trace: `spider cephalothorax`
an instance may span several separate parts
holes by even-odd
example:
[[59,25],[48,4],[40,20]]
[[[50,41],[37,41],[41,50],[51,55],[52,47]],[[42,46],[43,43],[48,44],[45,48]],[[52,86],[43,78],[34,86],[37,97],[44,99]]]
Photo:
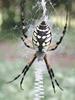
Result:
[[33,57],[29,62],[24,68],[21,73],[17,76],[11,81],[9,83],[13,82],[14,81],[20,77],[22,75],[23,75],[21,80],[20,83],[21,88],[22,88],[22,84],[25,76],[27,72],[31,66],[33,62],[34,62],[36,58],[39,58],[40,61],[41,58],[44,59],[45,63],[47,67],[48,72],[51,80],[54,91],[55,93],[55,87],[54,82],[56,83],[58,87],[62,90],[62,89],[59,84],[55,78],[55,76],[52,68],[47,58],[47,56],[46,52],[48,51],[52,51],[56,49],[59,45],[61,43],[66,31],[68,18],[68,13],[67,11],[66,18],[66,22],[64,26],[63,31],[62,31],[60,39],[53,45],[51,44],[52,36],[50,28],[46,23],[45,21],[42,21],[40,25],[36,27],[36,28],[33,33],[32,38],[32,43],[33,47],[32,47],[25,42],[25,38],[26,40],[28,36],[25,34],[26,30],[25,20],[24,15],[24,7],[23,9],[24,5],[24,1],[22,2],[21,0],[21,15],[22,29],[23,36],[21,38],[24,43],[26,47],[33,49],[36,51]]

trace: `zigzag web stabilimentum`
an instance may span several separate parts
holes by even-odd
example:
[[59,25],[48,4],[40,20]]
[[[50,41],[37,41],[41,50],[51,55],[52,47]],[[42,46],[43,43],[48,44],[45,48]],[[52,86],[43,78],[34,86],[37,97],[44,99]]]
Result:
[[[44,79],[43,75],[45,70],[45,63],[42,61],[37,61],[39,62],[34,62],[36,63],[34,67],[35,78],[34,89],[34,93],[33,91],[34,95],[34,99],[32,100],[40,100],[44,98],[45,94],[44,91],[45,93],[44,88],[43,77]],[[41,17],[39,21],[38,20],[34,23],[39,23],[43,20],[47,22],[47,24],[48,22],[49,24],[48,19],[49,21],[47,13],[46,3],[49,1],[43,0],[39,0],[41,1],[38,0],[39,4],[38,2],[39,6],[40,5],[38,9],[39,11],[41,5],[42,7],[43,12]],[[49,2],[53,9],[55,8],[53,6],[52,3],[50,3],[50,0]],[[33,6],[36,7],[36,6],[37,5]],[[51,27],[53,24],[52,22],[52,24]],[[37,12],[36,11],[36,13],[37,13]]]

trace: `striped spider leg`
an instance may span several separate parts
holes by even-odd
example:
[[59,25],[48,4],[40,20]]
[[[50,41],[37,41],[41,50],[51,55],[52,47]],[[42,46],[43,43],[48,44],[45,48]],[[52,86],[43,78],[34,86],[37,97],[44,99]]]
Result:
[[[55,92],[55,85],[54,85],[54,81],[55,81],[56,84],[57,84],[57,85],[60,89],[63,90],[60,86],[56,79],[55,79],[55,76],[53,70],[49,64],[47,59],[47,56],[45,54],[44,61],[45,61],[49,75],[51,79],[51,82],[52,82],[52,87],[53,87],[54,91]],[[53,45],[50,44],[50,45],[47,51],[52,51],[54,50],[57,49],[58,46],[59,46],[59,44],[61,43],[66,32],[66,29],[67,29],[67,21],[68,21],[68,11],[66,15],[66,22],[61,36],[58,42],[58,41]],[[53,81],[53,80],[55,80]]]
[[66,13],[66,22],[64,26],[64,29],[63,30],[60,38],[59,41],[58,41],[54,44],[49,46],[48,51],[52,51],[56,49],[57,49],[57,48],[62,41],[64,36],[66,32],[68,19],[68,10]]
[[25,38],[27,38],[27,35],[25,34],[27,30],[26,26],[25,15],[25,10],[24,6],[25,8],[25,3],[26,1],[25,0],[21,0],[20,4],[20,8],[21,16],[20,14],[21,22],[22,28],[21,26],[22,30],[22,33]]
[[54,92],[55,94],[55,89],[54,80],[56,84],[61,90],[63,90],[60,86],[58,82],[55,77],[53,70],[51,67],[51,66],[48,61],[47,59],[47,55],[45,55],[44,58],[44,60],[46,64],[47,68],[51,81]]
[[23,41],[25,46],[32,49],[34,48],[32,47],[28,44],[26,43],[28,42],[24,41],[28,39],[28,36],[26,34],[27,30],[25,18],[25,0],[21,0],[20,7],[21,17],[20,15],[21,19],[21,24],[22,28],[21,26],[22,34],[24,36],[21,36],[21,40]]
[[10,83],[16,80],[22,75],[23,75],[21,80],[20,83],[20,88],[23,89],[22,86],[23,81],[26,74],[31,66],[35,60],[37,56],[36,57],[36,52],[33,57],[29,63],[24,67],[21,73],[17,75],[14,79],[6,83]]

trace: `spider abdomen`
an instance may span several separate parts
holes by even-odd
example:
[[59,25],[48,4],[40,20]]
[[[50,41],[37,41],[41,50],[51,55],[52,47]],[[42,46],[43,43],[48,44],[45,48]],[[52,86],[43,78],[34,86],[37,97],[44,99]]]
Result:
[[32,39],[33,45],[36,50],[37,48],[39,52],[40,51],[47,50],[51,42],[52,38],[51,32],[49,27],[48,26],[45,22],[46,21],[42,21],[42,23],[38,26],[37,27],[33,33]]

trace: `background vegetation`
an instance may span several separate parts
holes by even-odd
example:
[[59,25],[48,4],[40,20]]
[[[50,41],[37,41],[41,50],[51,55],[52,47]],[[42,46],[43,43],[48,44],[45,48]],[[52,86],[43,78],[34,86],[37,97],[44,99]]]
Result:
[[[21,42],[20,38],[21,32],[20,27],[14,26],[16,25],[20,26],[20,0],[0,0],[0,100],[33,100],[34,94],[33,96],[34,82],[34,68],[37,64],[38,62],[33,64],[32,68],[29,71],[25,78],[23,85],[24,91],[21,91],[18,84],[20,80],[17,80],[17,81],[10,84],[6,84],[7,81],[10,80],[20,72],[27,62],[31,57],[33,52],[25,47],[23,43]],[[64,91],[61,91],[56,87],[57,92],[54,95],[52,88],[49,78],[47,71],[46,73],[45,71],[44,80],[45,98],[42,100],[64,100],[68,99],[71,100],[75,100],[75,0],[51,0],[59,16],[62,18],[61,15],[64,4],[68,10],[69,8],[69,18],[70,16],[69,22],[69,26],[67,30],[67,32],[64,38],[62,43],[56,51],[49,54],[50,56],[51,65],[52,65],[57,79],[62,87],[63,87]],[[36,6],[37,0],[30,0],[26,0],[25,11],[26,17],[25,17],[28,24],[28,25],[33,24],[36,20],[40,18],[42,14],[42,8],[41,10],[40,5],[38,6]],[[62,22],[60,18],[59,20],[59,17],[55,15],[54,18],[56,18],[56,23],[54,23],[58,25],[58,27],[61,26]],[[53,10],[51,6],[47,2],[47,6],[49,10],[48,13],[51,11],[53,12]],[[39,6],[40,10],[39,12],[38,8]],[[63,30],[63,26],[62,24],[62,28]],[[36,9],[37,10],[37,14],[36,11]],[[61,27],[60,30],[61,32]],[[55,32],[57,33],[56,30]],[[39,1],[41,0],[38,0]],[[31,33],[31,30],[30,31]],[[41,68],[41,65],[40,66]]]
[[[16,25],[20,23],[20,0],[12,0],[14,1],[10,0],[0,0],[0,30],[3,30],[1,31],[5,30],[9,30],[10,32],[10,28],[11,29]],[[32,23],[32,21],[37,19],[41,15],[42,11],[38,11],[35,15],[35,13],[38,8],[33,6],[35,6],[36,5],[37,1],[37,0],[26,0],[25,9],[25,16],[27,21],[29,21],[29,25],[31,21]],[[59,12],[61,12],[62,6],[60,5],[65,5],[68,10],[69,8],[70,16],[71,19],[75,17],[75,5],[74,7],[75,1],[73,0],[51,0],[53,5],[55,6],[53,7],[60,9]],[[51,6],[47,4],[47,7]],[[50,11],[52,7],[50,7],[49,11]],[[46,0],[48,1],[50,0]]]

